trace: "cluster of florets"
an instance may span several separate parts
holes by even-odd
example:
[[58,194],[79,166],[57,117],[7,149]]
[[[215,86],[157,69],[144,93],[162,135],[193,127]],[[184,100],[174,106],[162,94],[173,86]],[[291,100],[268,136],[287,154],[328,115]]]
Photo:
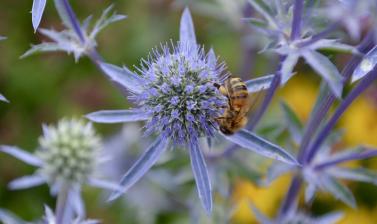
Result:
[[37,156],[41,158],[45,165],[41,168],[40,172],[47,178],[50,183],[55,183],[58,181],[62,181],[72,183],[82,183],[87,180],[94,170],[98,153],[100,148],[101,140],[90,123],[86,123],[82,120],[70,119],[72,120],[63,119],[55,126],[49,126],[44,128],[44,135],[39,140],[41,148],[37,153]]
[[158,132],[171,139],[178,144],[192,143],[200,137],[207,136],[213,136],[217,126],[216,118],[221,116],[223,109],[226,105],[226,99],[222,96],[214,85],[216,83],[221,83],[221,78],[224,66],[218,66],[215,58],[212,62],[210,57],[205,55],[203,48],[196,45],[178,43],[177,47],[163,46],[161,51],[155,50],[152,58],[151,56],[149,61],[144,61],[142,65],[141,74],[145,80],[144,86],[145,90],[143,93],[137,96],[137,102],[144,110],[152,114],[152,119],[146,124],[147,133]]

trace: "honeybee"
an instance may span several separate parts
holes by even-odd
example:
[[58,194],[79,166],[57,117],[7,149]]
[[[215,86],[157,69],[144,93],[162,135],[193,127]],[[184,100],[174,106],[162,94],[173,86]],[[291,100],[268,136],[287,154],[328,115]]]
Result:
[[230,77],[225,80],[223,85],[217,84],[216,82],[215,87],[218,88],[221,93],[228,98],[228,104],[222,116],[215,119],[219,125],[220,130],[223,134],[227,135],[231,135],[246,125],[248,121],[247,114],[250,108],[249,94],[247,88],[246,84],[239,78]]

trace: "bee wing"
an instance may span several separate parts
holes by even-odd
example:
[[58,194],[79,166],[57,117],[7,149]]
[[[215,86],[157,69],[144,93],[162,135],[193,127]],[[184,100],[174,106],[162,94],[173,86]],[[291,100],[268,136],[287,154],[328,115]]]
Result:
[[263,90],[252,94],[249,94],[248,101],[248,106],[244,108],[246,109],[244,111],[240,111],[246,115],[247,114],[251,116],[253,116],[258,109],[261,105],[265,96],[267,91],[263,91]]

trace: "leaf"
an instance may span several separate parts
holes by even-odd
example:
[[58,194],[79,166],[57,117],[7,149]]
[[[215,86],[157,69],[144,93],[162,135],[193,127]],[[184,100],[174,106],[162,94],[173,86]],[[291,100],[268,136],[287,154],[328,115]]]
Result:
[[313,199],[317,190],[316,185],[312,183],[308,183],[308,185],[305,190],[305,202],[308,203]]
[[332,213],[326,214],[316,218],[315,219],[313,223],[320,224],[333,224],[338,223],[343,216],[344,214],[341,212],[334,212]]
[[211,214],[213,204],[212,203],[212,196],[211,185],[205,160],[203,155],[200,149],[198,143],[191,145],[189,152],[190,152],[191,165],[195,179],[197,189],[201,202],[207,213],[207,216]]
[[68,12],[66,10],[63,1],[59,0],[54,0],[56,10],[57,10],[60,17],[64,25],[68,28],[73,29],[73,25],[71,23]]
[[342,201],[353,208],[356,208],[356,202],[354,197],[351,191],[345,186],[334,178],[328,175],[324,174],[323,174],[319,176],[320,180],[320,186],[323,190],[327,191],[333,195],[336,198]]
[[117,83],[134,93],[140,94],[144,91],[142,84],[143,83],[142,78],[137,75],[126,68],[121,68],[117,66],[110,64],[101,62],[99,63],[100,67],[111,80]]
[[185,8],[181,18],[180,25],[180,42],[183,43],[193,44],[196,45],[196,37],[193,23],[190,11],[188,8]]
[[362,147],[356,147],[358,148],[347,150],[346,150],[333,154],[317,164],[316,163],[315,169],[320,170],[328,167],[337,165],[337,164],[349,161],[352,161],[365,159],[375,157],[377,156],[377,150],[373,149],[366,149]]
[[0,101],[9,102],[1,93],[0,95]]
[[109,181],[96,178],[89,178],[87,184],[94,187],[105,189],[113,191],[120,191],[122,190],[122,186],[118,185],[120,184],[114,183]]
[[25,189],[40,185],[46,183],[46,179],[41,176],[42,175],[35,174],[33,175],[31,175],[18,178],[12,181],[8,184],[8,187],[12,190]]
[[377,173],[374,171],[362,168],[351,169],[349,168],[334,167],[327,172],[331,174],[331,175],[337,178],[351,180],[371,183],[375,185],[377,185]]
[[41,21],[42,16],[46,5],[46,0],[35,0],[33,1],[32,10],[32,22],[35,33],[38,28]]
[[282,78],[281,82],[283,86],[293,75],[294,75],[293,70],[298,61],[298,60],[300,56],[298,53],[289,53],[287,57],[285,59],[282,64],[281,72]]
[[293,166],[283,163],[273,163],[268,169],[266,176],[266,184],[269,184],[274,181],[274,180],[287,173],[295,170],[295,166]]
[[113,5],[110,5],[109,7],[104,10],[100,18],[96,23],[92,31],[89,36],[90,39],[94,39],[99,32],[112,23],[122,20],[127,18],[127,16],[114,13],[113,15],[109,16],[110,11],[113,9]]
[[258,11],[268,22],[273,28],[277,28],[278,27],[276,22],[275,21],[274,17],[272,14],[272,10],[262,1],[264,0],[248,0],[248,1],[256,11]]
[[296,144],[299,144],[301,141],[303,133],[303,126],[301,122],[293,110],[292,110],[288,104],[283,101],[282,100],[281,105],[284,115],[284,117],[286,121],[288,129],[292,138]]
[[6,224],[26,224],[28,223],[24,221],[17,217],[16,215],[9,211],[2,209],[0,209],[0,221],[1,221]]
[[249,93],[260,92],[258,91],[264,90],[269,88],[271,84],[274,77],[274,75],[267,75],[265,76],[264,76],[246,81],[245,83],[247,87]]
[[289,164],[298,165],[296,159],[282,148],[244,129],[241,130],[232,135],[224,135],[225,138],[230,141],[235,143],[244,148],[259,154],[263,156],[278,160]]
[[21,54],[20,59],[22,59],[27,57],[36,53],[43,52],[63,51],[66,51],[62,47],[55,43],[40,43],[42,44],[34,45],[27,51],[22,55]]
[[150,114],[135,110],[101,110],[103,111],[99,111],[91,113],[86,115],[87,116],[85,117],[94,122],[101,123],[117,123],[130,122],[141,121],[146,120],[150,118]]
[[17,147],[2,145],[4,146],[0,146],[0,152],[3,152],[12,156],[30,165],[39,167],[43,165],[43,162],[39,158],[32,154],[28,152]]
[[254,27],[257,28],[266,29],[268,26],[268,24],[264,21],[260,19],[256,18],[246,18],[242,20],[249,23]]
[[163,137],[164,136],[159,136],[152,144],[140,157],[132,166],[122,178],[120,184],[122,187],[122,191],[115,191],[110,195],[109,201],[114,200],[123,194],[145,175],[148,171],[157,161],[160,156],[166,149],[168,145],[168,140]]
[[319,40],[310,45],[309,46],[310,49],[315,50],[328,50],[334,52],[345,53],[360,54],[360,53],[356,47],[338,42],[338,40],[330,39],[322,39],[320,40]]
[[302,55],[310,66],[326,80],[335,96],[339,98],[341,97],[343,86],[343,78],[334,64],[325,56],[315,51],[309,50],[302,52]]
[[355,69],[352,75],[351,82],[354,82],[362,78],[371,71],[376,66],[377,62],[377,45],[371,49],[364,57],[359,64]]
[[255,205],[250,202],[249,205],[255,217],[258,222],[258,223],[263,224],[272,224],[275,223],[263,214],[262,213]]

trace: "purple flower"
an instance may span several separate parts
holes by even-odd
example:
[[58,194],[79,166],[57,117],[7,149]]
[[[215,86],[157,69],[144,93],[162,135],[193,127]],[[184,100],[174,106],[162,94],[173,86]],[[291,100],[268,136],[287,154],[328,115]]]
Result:
[[[217,64],[216,57],[212,49],[206,56],[204,49],[197,44],[192,20],[189,10],[185,9],[181,18],[180,35],[180,41],[171,47],[163,45],[160,50],[154,50],[153,55],[148,61],[143,60],[139,75],[131,72],[127,69],[122,69],[110,64],[101,63],[101,67],[111,77],[126,88],[138,99],[143,95],[142,100],[136,100],[138,110],[101,111],[92,113],[86,116],[94,122],[108,123],[146,121],[146,134],[157,133],[158,137],[134,164],[121,180],[121,184],[124,188],[111,196],[112,201],[130,188],[155,164],[160,156],[170,146],[188,148],[198,193],[204,208],[209,215],[212,209],[212,191],[206,163],[199,142],[199,138],[211,138],[218,132],[216,119],[222,115],[224,107],[228,101],[214,86],[215,83],[222,83],[225,76],[223,76],[224,66]],[[242,130],[231,136],[226,136],[228,140],[238,144],[244,148],[271,158],[277,159],[292,164],[296,164],[295,159],[281,148],[245,130]],[[247,85],[254,91],[256,86],[260,86],[259,82],[251,82]],[[165,88],[169,88],[169,92],[164,91]],[[156,90],[152,95],[151,89]],[[161,107],[158,111],[155,107]],[[151,80],[151,76],[156,78]]]

